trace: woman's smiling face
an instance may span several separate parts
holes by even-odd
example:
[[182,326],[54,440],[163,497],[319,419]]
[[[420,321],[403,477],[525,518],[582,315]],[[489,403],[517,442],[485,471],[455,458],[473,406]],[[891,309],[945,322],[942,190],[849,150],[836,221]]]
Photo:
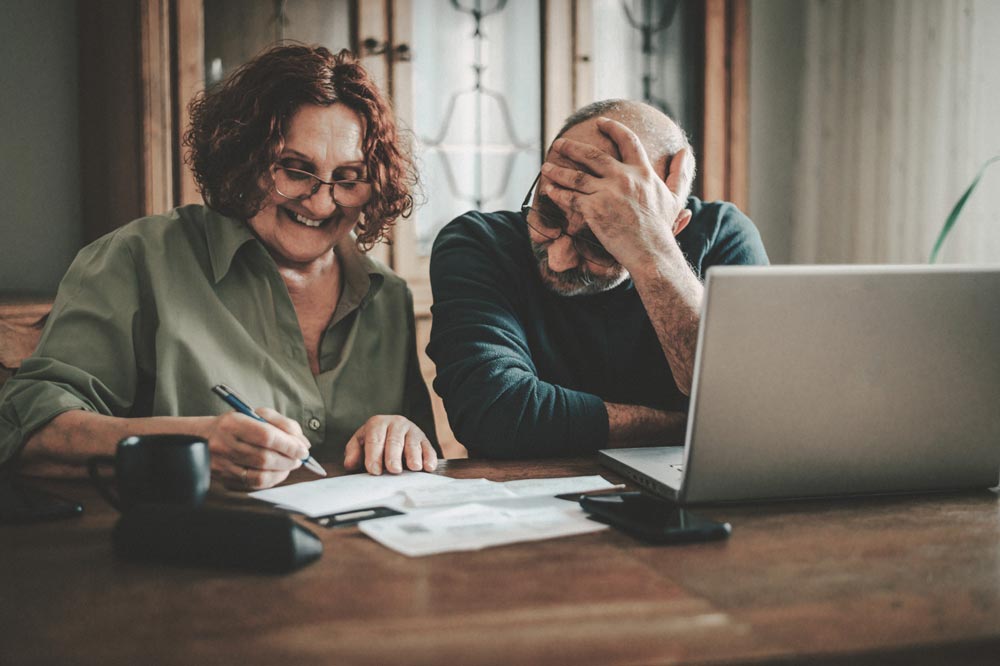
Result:
[[[311,196],[300,201],[282,197],[269,182],[270,194],[263,207],[249,223],[279,265],[304,268],[314,261],[327,258],[335,245],[356,226],[361,212],[361,208],[344,208],[333,202],[331,186],[322,186]],[[278,164],[314,174],[325,181],[366,178],[365,163],[362,151],[363,126],[359,115],[340,102],[328,106],[304,105],[295,112],[286,128],[284,145],[277,159]]]

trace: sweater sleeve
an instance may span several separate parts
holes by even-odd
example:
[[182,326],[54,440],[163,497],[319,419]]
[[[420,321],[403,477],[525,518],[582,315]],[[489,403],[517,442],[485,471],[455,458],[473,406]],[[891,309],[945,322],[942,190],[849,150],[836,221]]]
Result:
[[436,430],[433,410],[428,389],[421,372],[416,340],[416,329],[412,292],[406,288],[406,318],[408,327],[407,352],[407,363],[404,396],[404,415],[420,428],[427,436],[439,457],[443,456],[439,443]]
[[433,387],[443,399],[452,429],[471,455],[496,458],[536,458],[589,453],[607,444],[608,418],[603,401],[597,396],[540,380],[532,357],[521,305],[525,287],[516,267],[524,265],[504,253],[511,251],[510,239],[499,238],[485,217],[470,212],[449,224],[439,235],[432,253],[430,270],[434,301],[431,338],[427,349],[438,370]]

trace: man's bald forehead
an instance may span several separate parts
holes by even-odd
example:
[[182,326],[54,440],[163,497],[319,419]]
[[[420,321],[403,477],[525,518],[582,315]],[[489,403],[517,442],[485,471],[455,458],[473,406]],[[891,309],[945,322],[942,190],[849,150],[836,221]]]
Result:
[[[690,194],[695,177],[696,165],[694,153],[682,128],[662,111],[650,105],[637,101],[621,99],[611,99],[594,102],[581,108],[569,116],[557,135],[557,139],[576,127],[586,124],[596,126],[596,118],[603,116],[616,120],[632,130],[639,139],[655,172],[665,180],[674,155],[685,149],[688,157],[681,163],[682,175],[679,194],[686,199]],[[603,148],[601,140],[592,139],[586,142]],[[615,151],[607,151],[620,159],[620,155]]]
[[559,137],[574,127],[589,120],[602,116],[607,117],[622,123],[636,134],[643,145],[651,162],[655,163],[666,157],[670,157],[689,145],[683,130],[670,118],[660,110],[650,105],[633,100],[614,99],[595,102],[580,109],[569,117],[559,133]]
[[687,139],[684,133],[676,123],[666,115],[654,108],[643,104],[621,110],[620,117],[613,117],[636,133],[652,161],[671,156],[687,146]]

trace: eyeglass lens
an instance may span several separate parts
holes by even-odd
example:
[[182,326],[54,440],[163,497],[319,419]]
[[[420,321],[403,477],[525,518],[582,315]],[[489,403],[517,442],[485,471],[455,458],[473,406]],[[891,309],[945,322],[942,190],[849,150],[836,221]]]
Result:
[[[577,253],[587,260],[600,266],[609,267],[615,264],[616,260],[600,243],[596,238],[592,239],[582,236],[583,233],[593,233],[588,230],[569,235],[565,230],[567,224],[565,217],[552,202],[540,196],[535,207],[530,206],[526,207],[526,211],[534,211],[538,222],[534,224],[527,222],[532,229],[541,236],[550,240],[556,240],[564,235],[569,236]],[[555,207],[556,213],[550,209]]]
[[[316,193],[326,183],[314,175],[304,171],[278,165],[273,171],[275,188],[281,196],[291,199],[301,200],[309,197]],[[339,205],[347,207],[359,207],[370,201],[372,189],[370,183],[358,180],[341,180],[332,182],[333,191],[332,195],[335,202]]]

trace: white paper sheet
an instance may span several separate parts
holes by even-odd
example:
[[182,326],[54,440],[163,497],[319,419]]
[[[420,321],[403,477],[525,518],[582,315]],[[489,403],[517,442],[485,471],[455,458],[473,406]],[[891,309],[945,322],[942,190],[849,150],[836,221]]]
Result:
[[610,483],[600,475],[568,477],[517,480],[504,482],[503,486],[519,497],[546,496],[553,496],[561,494],[578,493],[621,487]]
[[359,525],[360,530],[384,546],[410,557],[416,557],[451,551],[470,551],[498,545],[581,534],[607,529],[605,525],[588,520],[585,514],[576,504],[548,497],[502,500],[492,503],[469,503],[445,508],[419,510],[409,514],[364,522]]
[[404,491],[403,508],[422,508],[474,502],[481,502],[507,498],[520,497],[552,496],[570,493],[580,493],[617,487],[598,475],[586,476],[516,480],[505,482],[496,482],[485,479],[456,479],[447,485],[418,488]]
[[387,474],[372,476],[364,473],[317,480],[250,493],[251,497],[312,517],[382,505],[407,513],[415,510],[432,507],[451,506],[474,502],[489,502],[513,498],[554,496],[558,494],[579,493],[616,487],[599,475],[518,480],[499,483],[483,479],[457,479],[421,472],[405,472],[397,475]]
[[407,472],[399,474],[386,474],[374,476],[365,473],[336,477],[301,483],[250,493],[253,498],[279,505],[312,517],[378,505],[399,505],[402,491],[443,486],[452,483],[453,479],[423,472]]
[[476,479],[453,479],[451,483],[445,485],[417,488],[404,491],[405,506],[415,508],[459,504],[480,501],[518,497],[514,492],[506,488],[504,484],[481,478]]

